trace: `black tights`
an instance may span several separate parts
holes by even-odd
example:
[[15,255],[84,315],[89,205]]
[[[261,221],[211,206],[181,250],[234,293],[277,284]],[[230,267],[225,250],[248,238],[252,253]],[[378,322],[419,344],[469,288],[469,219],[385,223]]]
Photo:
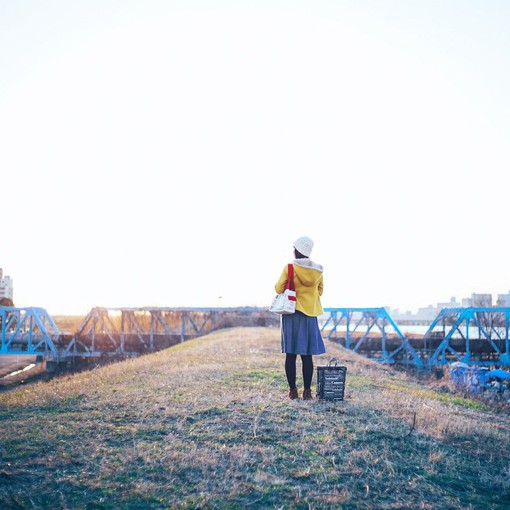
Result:
[[[285,370],[289,386],[292,389],[296,387],[296,366],[297,354],[290,354],[286,353]],[[310,389],[313,376],[313,362],[312,355],[301,355],[304,386],[305,389]]]

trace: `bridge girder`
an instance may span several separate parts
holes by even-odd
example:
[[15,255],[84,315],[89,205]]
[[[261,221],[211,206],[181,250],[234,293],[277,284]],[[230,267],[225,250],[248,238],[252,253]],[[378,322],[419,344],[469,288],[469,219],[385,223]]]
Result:
[[423,362],[400,329],[388,313],[385,308],[324,308],[326,317],[321,327],[321,332],[325,338],[339,340],[346,348],[357,352],[361,350],[375,338],[378,344],[375,350],[378,354],[376,360],[382,363],[393,364],[397,362],[407,365],[414,365],[420,368],[423,366]]
[[61,334],[58,328],[51,317],[45,309],[36,307],[21,308],[9,307],[0,307],[0,355],[8,354],[13,355],[43,355],[57,360],[59,354],[58,341]]
[[[0,354],[39,355],[57,361],[70,357],[133,355],[154,350],[225,327],[239,325],[239,317],[250,316],[250,325],[267,325],[268,312],[260,308],[247,307],[239,308],[93,308],[73,335],[62,335],[52,318],[43,308],[33,307],[26,308],[0,307]],[[462,361],[469,364],[510,366],[510,308],[446,308],[441,310],[428,329],[422,343],[430,348],[427,352],[405,335],[384,308],[325,308],[325,316],[321,318],[321,332],[325,338],[339,341],[354,352],[371,351],[380,363],[413,365],[419,368],[447,364],[453,361]],[[262,318],[254,319],[260,313]]]
[[510,340],[509,336],[510,316],[510,308],[500,307],[469,307],[467,308],[443,308],[433,321],[424,336],[425,340],[439,338],[441,342],[429,358],[427,364],[430,366],[460,361],[473,365],[493,365],[510,366]]

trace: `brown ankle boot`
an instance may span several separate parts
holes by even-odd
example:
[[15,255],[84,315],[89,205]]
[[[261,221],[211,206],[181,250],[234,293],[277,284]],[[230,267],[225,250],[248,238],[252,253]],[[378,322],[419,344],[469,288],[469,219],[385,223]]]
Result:
[[304,389],[303,392],[303,400],[309,400],[313,398],[312,395],[311,389]]
[[289,391],[289,398],[291,399],[295,399],[299,398],[298,390],[296,386],[295,388],[291,388]]

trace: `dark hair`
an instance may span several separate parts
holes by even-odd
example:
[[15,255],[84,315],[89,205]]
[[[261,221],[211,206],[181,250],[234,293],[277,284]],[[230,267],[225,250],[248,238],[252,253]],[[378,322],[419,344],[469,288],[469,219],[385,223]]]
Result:
[[308,258],[308,257],[299,252],[296,248],[294,248],[294,252],[296,260],[297,259]]

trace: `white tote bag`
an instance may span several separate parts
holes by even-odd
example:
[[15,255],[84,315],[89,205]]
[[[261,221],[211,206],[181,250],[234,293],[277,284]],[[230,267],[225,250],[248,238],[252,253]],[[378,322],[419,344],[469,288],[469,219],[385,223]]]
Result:
[[279,314],[291,314],[295,313],[296,301],[296,295],[294,283],[294,270],[292,264],[288,264],[288,275],[287,284],[285,289],[283,293],[279,294],[274,298],[273,302],[269,308],[269,311]]

